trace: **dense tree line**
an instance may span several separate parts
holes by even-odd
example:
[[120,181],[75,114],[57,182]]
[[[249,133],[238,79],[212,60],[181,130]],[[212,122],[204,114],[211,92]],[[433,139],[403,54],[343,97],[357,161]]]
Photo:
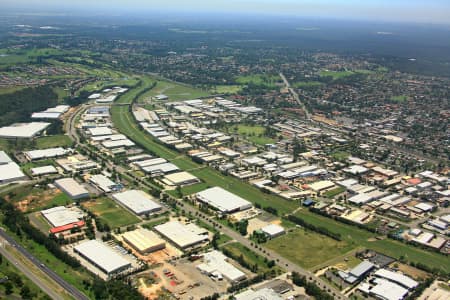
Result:
[[95,299],[126,300],[140,300],[145,299],[137,290],[130,286],[130,282],[125,283],[119,280],[111,280],[106,282],[96,277],[92,285],[92,290],[95,296]]
[[301,275],[297,272],[293,272],[292,275],[292,280],[295,285],[299,286],[304,287],[307,294],[314,297],[315,299],[326,300],[333,300],[334,298],[330,295],[324,291],[319,288],[318,286],[313,283],[307,282],[306,277]]
[[38,111],[44,110],[50,107],[57,105],[58,98],[57,94],[53,91],[52,86],[47,85],[28,88],[11,93],[5,94],[0,94],[0,110],[2,113],[0,119],[0,126],[4,126],[16,122],[25,122],[29,120],[32,113]]
[[308,223],[299,217],[292,215],[287,216],[288,220],[298,225],[303,226],[303,227],[327,236],[335,240],[340,241],[341,241],[341,236],[339,233],[335,233],[330,231],[326,228],[324,227],[318,226]]

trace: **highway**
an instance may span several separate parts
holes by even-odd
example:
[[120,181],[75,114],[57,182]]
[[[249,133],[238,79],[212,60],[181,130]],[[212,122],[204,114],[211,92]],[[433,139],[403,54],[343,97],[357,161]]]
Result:
[[289,92],[296,101],[300,106],[304,112],[307,120],[311,120],[311,116],[309,111],[307,109],[304,104],[300,99],[298,93],[292,88],[291,88],[290,84],[283,73],[279,73],[279,75],[282,79],[286,87],[289,91]]
[[[62,278],[52,270],[48,268],[40,261],[18,243],[11,237],[0,227],[0,237],[7,241],[11,246],[17,248],[18,252],[31,262],[41,271],[47,275],[52,280],[64,289],[69,294],[75,299],[80,300],[88,300],[89,298],[82,293],[77,289],[68,283]],[[24,272],[29,278],[39,286],[40,282],[35,280],[35,276],[29,276]],[[53,299],[60,299],[59,296]],[[45,293],[47,291],[44,289]],[[48,295],[52,296],[51,294]]]

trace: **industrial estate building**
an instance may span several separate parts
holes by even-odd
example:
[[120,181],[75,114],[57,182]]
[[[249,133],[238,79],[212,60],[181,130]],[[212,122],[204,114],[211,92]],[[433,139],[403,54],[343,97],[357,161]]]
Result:
[[181,249],[194,248],[205,242],[209,239],[208,235],[208,231],[192,223],[186,225],[181,223],[177,221],[172,221],[154,227],[154,230],[170,241],[174,244]]
[[210,206],[222,213],[227,214],[252,208],[252,204],[248,201],[242,198],[219,187],[214,187],[205,190],[196,194],[197,200]]
[[37,150],[25,151],[24,154],[27,159],[31,161],[36,160],[52,158],[59,157],[73,153],[73,149],[67,148],[69,149],[65,149],[61,147],[56,147],[54,148],[43,149]]
[[165,249],[165,241],[153,232],[146,229],[140,228],[133,231],[127,232],[122,235],[123,240],[141,254],[146,254],[160,250]]
[[227,262],[228,258],[223,254],[216,250],[208,252],[203,255],[203,263],[198,265],[197,267],[201,272],[219,280],[220,280],[224,277],[229,281],[234,283],[245,279],[246,275],[241,271],[235,267],[231,264]]
[[0,127],[0,138],[32,138],[34,137],[51,125],[51,123],[43,122],[33,122],[29,123],[20,123],[14,124],[10,126]]
[[64,179],[59,179],[54,182],[55,186],[57,187],[64,192],[70,197],[75,200],[89,197],[89,192],[79,183],[72,178],[62,178]]
[[157,212],[162,209],[161,205],[155,202],[151,196],[143,191],[137,190],[129,190],[119,193],[113,194],[112,196],[114,200],[115,200],[128,209],[137,215],[149,214]]
[[26,180],[27,176],[22,172],[20,168],[4,151],[0,151],[0,184],[8,183],[16,181]]
[[83,221],[84,216],[83,212],[79,209],[74,207],[70,208],[67,208],[63,206],[55,207],[41,211],[42,216],[54,227],[49,231],[52,233],[57,233],[72,229],[72,228],[84,226],[85,222]]
[[41,176],[45,175],[54,174],[58,173],[58,171],[54,166],[50,165],[46,166],[45,166],[33,168],[31,170],[31,174],[34,176]]
[[119,185],[111,180],[107,177],[105,175],[97,174],[98,175],[94,175],[90,176],[89,181],[96,186],[101,190],[106,193],[109,193],[113,191],[117,191],[120,189],[120,185]]
[[261,230],[267,237],[271,239],[279,236],[285,234],[285,229],[281,226],[274,224],[270,224],[262,228],[261,229]]
[[127,260],[113,250],[109,247],[102,243],[96,240],[89,240],[78,245],[74,247],[74,251],[90,263],[109,276],[123,272],[131,267],[131,262]]
[[234,296],[235,299],[238,300],[283,300],[283,298],[279,296],[276,292],[271,289],[267,288],[262,288],[264,289],[257,290],[255,291],[250,289]]

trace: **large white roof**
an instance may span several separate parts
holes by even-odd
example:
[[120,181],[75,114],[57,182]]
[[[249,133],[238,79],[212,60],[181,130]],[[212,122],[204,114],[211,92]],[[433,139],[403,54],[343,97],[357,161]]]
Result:
[[7,155],[5,151],[0,151],[0,164],[6,164],[12,162],[11,158]]
[[0,165],[0,182],[7,181],[22,180],[26,178],[25,174],[21,171],[20,167],[14,162],[10,162],[10,163]]
[[92,136],[109,135],[113,134],[112,133],[112,130],[110,128],[106,127],[96,127],[92,128],[89,128],[88,130]]
[[270,236],[275,236],[284,233],[285,231],[283,227],[275,224],[270,224],[266,226],[262,228],[261,227],[261,232],[262,231]]
[[80,253],[89,260],[94,263],[108,273],[108,274],[125,267],[131,265],[131,263],[115,252],[111,248],[100,242],[96,240],[89,240],[78,245],[73,248]]
[[375,286],[370,289],[371,293],[372,293],[383,299],[390,300],[397,300],[404,299],[405,296],[408,292],[408,290],[398,285],[387,280],[381,279],[380,280],[379,278],[374,280]]
[[61,179],[55,180],[55,182],[54,182],[57,187],[61,189],[65,192],[70,196],[74,198],[76,198],[82,196],[88,196],[88,191],[80,184],[72,178],[63,178]]
[[267,288],[265,288],[255,291],[254,291],[250,289],[234,296],[236,300],[284,300],[278,294],[271,289]]
[[197,198],[201,201],[206,203],[224,213],[247,209],[252,207],[252,204],[248,201],[242,198],[219,187],[213,187],[196,194]]
[[54,157],[61,156],[71,153],[73,150],[69,148],[65,149],[61,147],[56,147],[54,148],[50,148],[37,150],[33,150],[24,152],[24,153],[29,159],[33,160],[37,159],[50,158]]
[[204,241],[208,239],[208,235],[199,234],[199,231],[193,226],[188,226],[181,223],[177,221],[172,221],[154,227],[155,230],[181,248],[186,248],[195,245]]
[[56,168],[52,165],[46,165],[48,166],[44,166],[33,168],[31,169],[32,175],[42,175],[56,173],[58,172]]
[[204,262],[196,267],[203,272],[210,274],[216,273],[215,274],[219,273],[230,281],[236,281],[241,280],[245,278],[245,274],[241,271],[226,261],[228,258],[220,252],[214,249],[213,251],[205,253],[203,257]]
[[83,213],[79,210],[73,209],[69,209],[63,206],[55,207],[41,211],[41,213],[50,223],[53,227],[57,227],[62,226],[80,221],[83,217]]
[[11,138],[17,137],[18,138],[29,138],[33,137],[48,127],[51,123],[43,122],[32,122],[30,123],[21,123],[3,127],[0,128],[0,137]]
[[384,278],[402,285],[409,289],[415,288],[418,284],[419,283],[409,277],[399,273],[384,269],[380,269],[376,271],[374,275],[380,277]]
[[160,210],[161,206],[157,203],[152,200],[152,197],[143,191],[137,190],[129,190],[124,192],[113,194],[113,198],[120,203],[132,211],[136,214],[142,214],[154,212]]

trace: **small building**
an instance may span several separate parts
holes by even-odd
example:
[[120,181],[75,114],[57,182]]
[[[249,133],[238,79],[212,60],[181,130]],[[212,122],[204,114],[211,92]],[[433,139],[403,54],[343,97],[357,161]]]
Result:
[[236,295],[233,297],[237,300],[270,300],[283,300],[283,298],[276,293],[276,292],[271,289],[267,288],[263,288],[255,291],[251,289],[247,290]]
[[146,229],[140,228],[133,231],[127,232],[122,235],[124,241],[140,253],[145,254],[151,253],[165,248],[165,241],[163,240],[153,232]]
[[34,176],[40,176],[52,174],[57,174],[58,172],[58,170],[52,165],[47,165],[49,166],[45,166],[33,168],[31,170],[31,174]]
[[130,262],[121,256],[112,249],[103,243],[96,240],[89,240],[82,243],[74,247],[74,252],[78,254],[104,273],[109,276],[121,273],[131,267],[131,262]]
[[285,234],[285,229],[281,226],[274,224],[270,224],[260,229],[268,238],[272,239],[274,238],[282,235]]
[[55,186],[65,193],[71,198],[75,200],[89,197],[89,192],[80,184],[72,178],[62,178],[64,179],[59,179],[54,181]]
[[143,191],[139,190],[129,190],[119,193],[113,194],[112,196],[114,200],[115,200],[128,209],[137,215],[149,214],[157,212],[162,209],[161,205],[155,202],[151,196]]

